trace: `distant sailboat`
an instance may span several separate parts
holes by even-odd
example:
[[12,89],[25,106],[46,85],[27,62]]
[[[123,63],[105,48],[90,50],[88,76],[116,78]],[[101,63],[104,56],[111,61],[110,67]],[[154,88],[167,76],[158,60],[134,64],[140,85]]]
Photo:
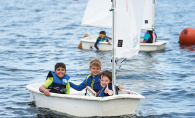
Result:
[[[123,90],[123,92],[119,91],[118,95],[116,95],[105,97],[98,97],[92,96],[96,94],[93,91],[91,95],[85,94],[86,90],[80,91],[76,91],[71,88],[70,95],[59,94],[55,93],[51,93],[50,97],[45,96],[43,93],[39,92],[39,87],[43,84],[39,83],[40,84],[35,84],[27,85],[27,89],[29,90],[30,94],[31,101],[33,101],[39,107],[49,108],[49,109],[75,116],[87,117],[96,116],[117,116],[130,114],[134,114],[140,100],[146,98],[136,92]],[[134,56],[138,55],[139,50],[140,46],[139,43],[139,39],[141,31],[141,20],[143,16],[143,12],[144,0],[113,0],[111,10],[113,14],[113,23],[112,30],[113,28],[112,53],[112,67],[112,77],[113,93],[115,93],[115,84],[116,86],[115,77],[116,79],[115,73],[116,69],[115,68],[115,62],[116,58],[131,58]],[[111,1],[109,0],[92,0],[95,2]],[[138,13],[138,15],[134,14]]]
[[[81,26],[99,27],[106,28],[112,28],[112,14],[109,10],[110,4],[109,0],[102,0],[101,2],[97,2],[93,0],[89,0],[88,4],[83,17],[81,24]],[[142,23],[142,30],[148,30],[155,31],[155,4],[156,0],[145,0],[144,11]],[[168,41],[157,40],[157,42],[151,43],[140,43],[140,51],[149,51],[162,50]],[[94,46],[95,43],[98,36],[99,35],[88,35],[90,36],[81,39],[80,48],[85,49],[92,50],[96,50],[96,48]],[[98,47],[101,49],[99,50],[105,51],[112,50],[112,46],[108,44],[105,42],[99,42]]]

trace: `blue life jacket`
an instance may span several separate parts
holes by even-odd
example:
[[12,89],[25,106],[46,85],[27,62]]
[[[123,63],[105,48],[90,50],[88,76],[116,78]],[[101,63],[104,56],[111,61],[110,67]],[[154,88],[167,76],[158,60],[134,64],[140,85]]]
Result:
[[104,39],[103,39],[99,37],[99,40],[105,42],[109,41],[108,40],[106,36],[105,37]]
[[[111,96],[107,93],[104,93],[104,92],[106,88],[105,86],[104,88],[103,88],[97,92],[96,97],[102,97]],[[112,88],[112,84],[110,82],[108,85],[108,89],[110,90],[114,90]],[[115,94],[118,95],[118,87],[116,86]]]
[[53,82],[52,83],[48,88],[52,90],[50,92],[60,93],[61,92],[57,92],[59,91],[66,88],[66,85],[68,81],[70,78],[67,74],[61,79],[54,73],[56,72],[50,71],[53,77]]
[[101,90],[102,86],[101,86],[99,78],[99,74],[94,77],[93,78],[91,74],[89,75],[88,75],[85,81],[85,87],[88,86],[90,86],[95,92],[99,92],[97,91]]

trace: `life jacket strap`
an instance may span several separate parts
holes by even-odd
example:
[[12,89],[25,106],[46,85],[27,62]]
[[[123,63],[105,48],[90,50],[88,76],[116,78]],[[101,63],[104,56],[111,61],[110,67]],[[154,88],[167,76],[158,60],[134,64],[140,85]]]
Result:
[[51,84],[53,88],[54,87],[66,88],[66,83],[65,85],[57,83],[53,83]]
[[102,90],[100,90],[96,93],[96,97],[100,97],[100,91]]

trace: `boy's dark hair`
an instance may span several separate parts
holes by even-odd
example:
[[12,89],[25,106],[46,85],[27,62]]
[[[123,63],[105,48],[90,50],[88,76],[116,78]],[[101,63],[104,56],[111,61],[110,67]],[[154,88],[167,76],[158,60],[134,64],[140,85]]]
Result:
[[112,81],[112,72],[107,70],[102,71],[99,75],[99,79],[101,79],[101,77],[105,76],[109,78],[110,81]]
[[106,35],[106,32],[104,31],[100,31],[99,35],[100,34]]
[[64,63],[60,62],[58,64],[57,62],[55,66],[55,70],[59,67],[61,67],[65,69],[66,71],[66,65]]

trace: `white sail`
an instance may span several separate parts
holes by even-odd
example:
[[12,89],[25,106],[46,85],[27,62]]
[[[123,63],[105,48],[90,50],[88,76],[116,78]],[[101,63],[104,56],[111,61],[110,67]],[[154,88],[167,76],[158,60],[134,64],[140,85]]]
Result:
[[[81,26],[101,27],[104,28],[112,28],[112,13],[109,11],[111,6],[111,0],[89,0],[81,23]],[[142,29],[152,29],[154,28],[155,20],[155,0],[145,0],[144,11],[142,25]]]
[[144,10],[144,12],[142,24],[142,29],[154,29],[155,21],[155,0],[146,0]]
[[112,12],[109,11],[111,7],[111,0],[89,0],[81,23],[81,26],[86,26],[97,27],[108,28],[112,28]]
[[115,24],[114,30],[115,34],[114,38],[115,42],[114,41],[115,49],[115,57],[120,58],[130,58],[138,54],[140,46],[139,41],[140,43],[140,38],[141,28],[143,16],[145,0],[116,0],[115,19],[114,25]]

